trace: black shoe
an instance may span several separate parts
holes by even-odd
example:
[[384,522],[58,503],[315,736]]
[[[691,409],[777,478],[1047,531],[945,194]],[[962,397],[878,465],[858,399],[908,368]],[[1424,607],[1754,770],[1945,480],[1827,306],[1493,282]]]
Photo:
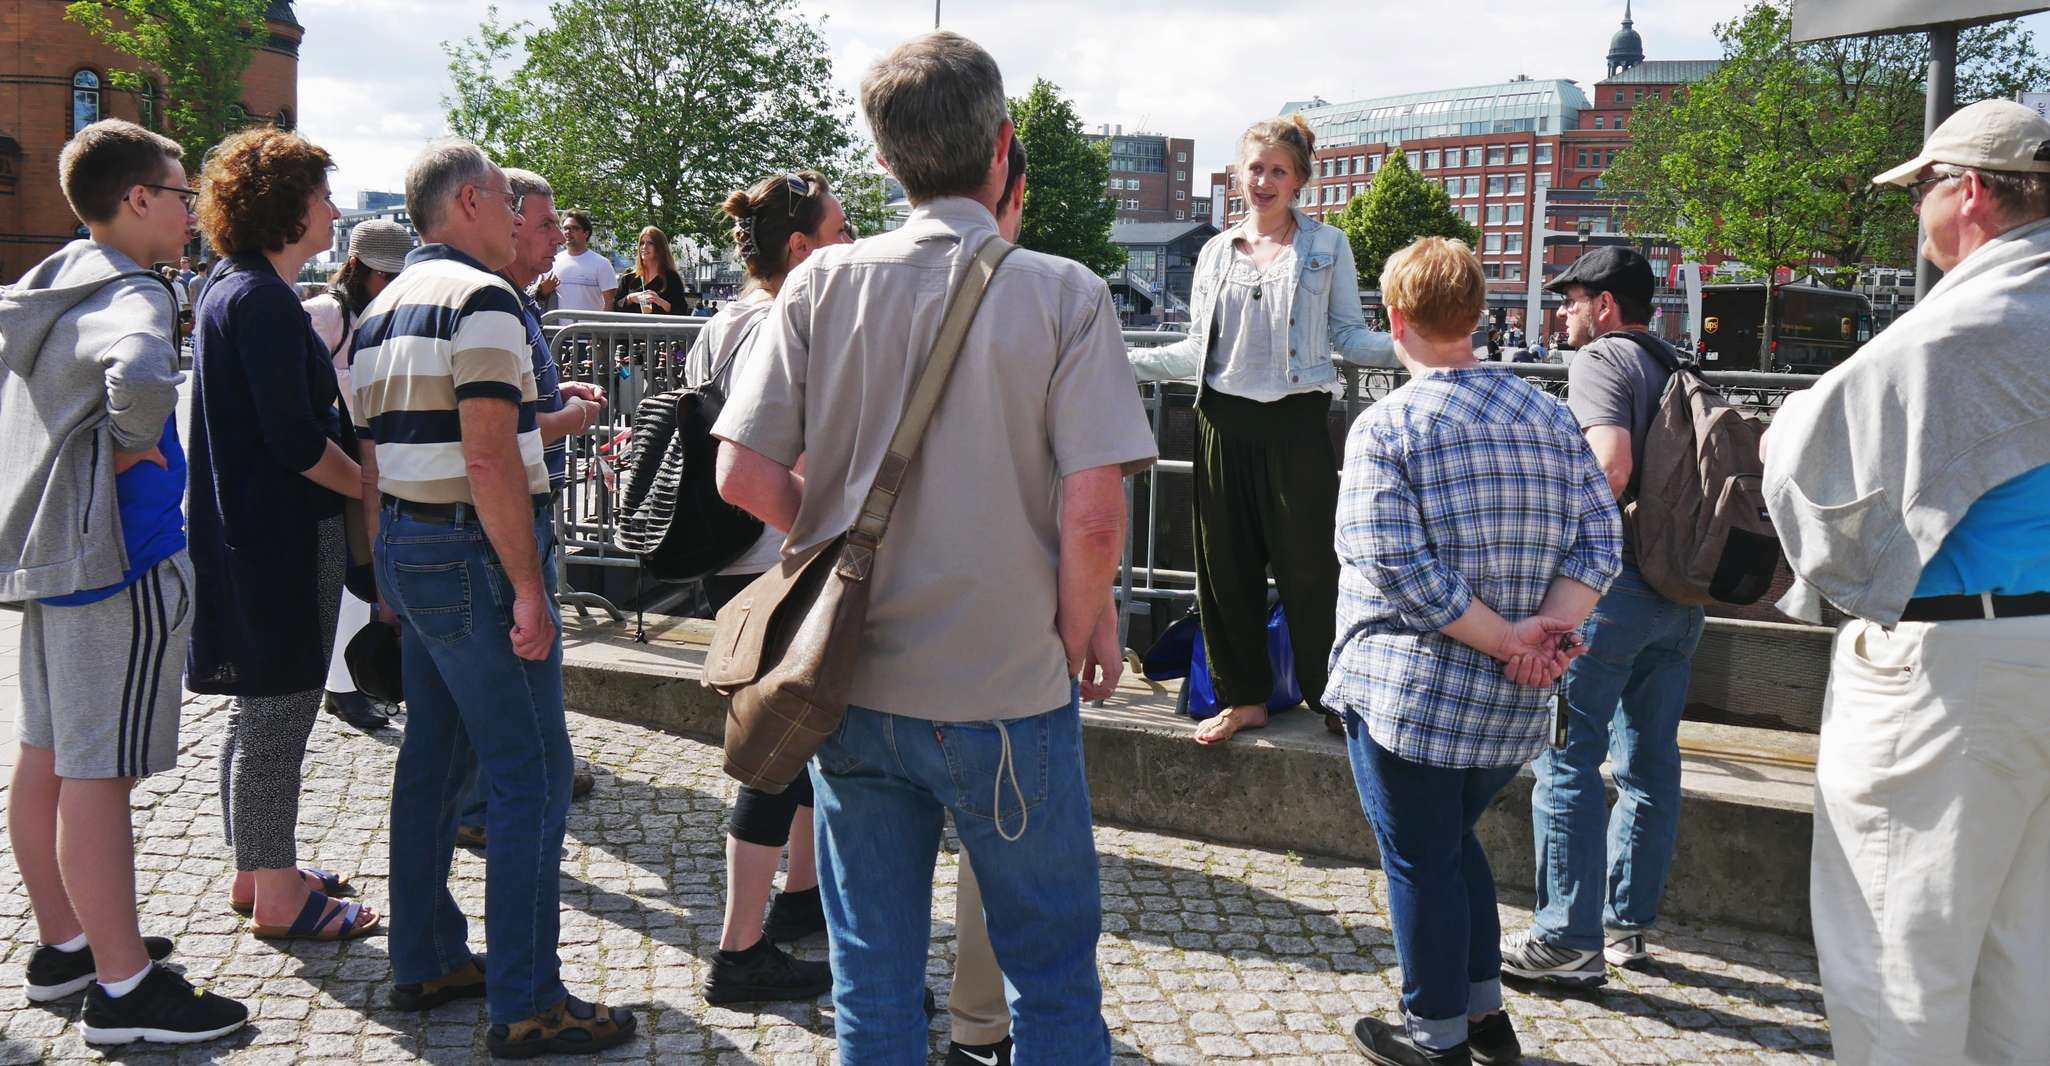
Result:
[[349,725],[365,732],[375,732],[389,727],[389,716],[380,711],[375,703],[361,692],[342,693],[326,691],[323,703],[324,710]]
[[1375,1018],[1367,1017],[1356,1022],[1352,1032],[1353,1044],[1368,1060],[1381,1066],[1468,1066],[1472,1061],[1468,1042],[1444,1050],[1431,1050],[1414,1044],[1406,1033]]
[[814,933],[825,932],[826,926],[819,889],[815,887],[797,892],[784,891],[777,894],[770,906],[763,927],[764,936],[769,940],[780,943],[797,940]]
[[[95,961],[90,945],[75,952],[63,952],[53,946],[41,945],[31,954],[26,971],[26,998],[31,1002],[48,1002],[67,997],[85,990],[95,979]],[[143,937],[143,942],[147,955],[153,962],[162,960],[172,953],[173,941],[162,937]]]
[[753,947],[742,952],[719,951],[712,959],[710,971],[703,988],[704,999],[709,1005],[813,999],[831,990],[833,979],[829,963],[798,960],[785,953],[765,937]]
[[88,1044],[124,1044],[140,1041],[164,1043],[195,1043],[219,1038],[242,1028],[249,1018],[248,1008],[236,1001],[196,988],[179,973],[154,964],[139,985],[124,996],[111,998],[96,982],[88,989],[82,1017],[83,1038]]
[[408,1011],[426,1011],[459,999],[483,998],[486,994],[485,961],[483,955],[473,955],[471,960],[439,978],[415,984],[395,984],[388,1000],[394,1009]]
[[1468,1044],[1472,1061],[1483,1066],[1511,1066],[1521,1061],[1522,1051],[1511,1021],[1505,1011],[1497,1011],[1476,1022],[1470,1022],[1468,1029]]
[[996,1044],[971,1045],[951,1043],[945,1066],[1011,1066],[1013,1041],[1008,1036]]

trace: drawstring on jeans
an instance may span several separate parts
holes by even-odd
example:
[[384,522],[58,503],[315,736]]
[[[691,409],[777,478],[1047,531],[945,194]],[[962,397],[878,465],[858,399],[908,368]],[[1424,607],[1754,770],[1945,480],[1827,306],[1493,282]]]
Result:
[[[1003,721],[993,721],[1001,737],[1000,757],[993,789],[993,816],[999,836],[1007,842],[1016,842],[1022,838],[1029,824],[1029,810],[1017,778],[1013,749],[1006,725]],[[1005,832],[1001,806],[1001,792],[1006,775],[1018,800],[1021,816],[1020,827],[1015,835]]]

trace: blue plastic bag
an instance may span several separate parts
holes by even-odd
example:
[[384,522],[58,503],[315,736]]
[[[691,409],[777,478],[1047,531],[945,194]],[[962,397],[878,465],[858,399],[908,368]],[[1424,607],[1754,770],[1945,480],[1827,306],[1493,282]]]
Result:
[[[1153,681],[1186,678],[1177,709],[1199,721],[1215,716],[1221,710],[1210,671],[1198,617],[1193,612],[1170,626],[1142,659],[1144,676]],[[1282,607],[1271,607],[1266,626],[1268,653],[1274,684],[1266,705],[1271,712],[1286,709],[1304,701],[1295,672],[1293,651]]]

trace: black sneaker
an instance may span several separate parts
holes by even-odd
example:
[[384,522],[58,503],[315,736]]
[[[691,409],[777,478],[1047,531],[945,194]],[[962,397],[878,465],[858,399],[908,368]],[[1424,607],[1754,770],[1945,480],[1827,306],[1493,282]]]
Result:
[[250,1011],[242,1003],[196,988],[180,974],[154,964],[139,985],[124,996],[112,998],[95,982],[88,990],[83,1011],[82,1026],[84,1040],[90,1044],[124,1044],[140,1041],[164,1043],[198,1043],[227,1035],[245,1026]]
[[1606,967],[1602,950],[1578,951],[1556,947],[1538,939],[1530,930],[1504,936],[1500,944],[1501,968],[1504,973],[1516,977],[1584,988],[1599,986],[1606,982]]
[[1352,1031],[1354,1045],[1368,1060],[1381,1066],[1468,1066],[1473,1061],[1468,1042],[1447,1049],[1433,1050],[1416,1045],[1402,1030],[1376,1019],[1367,1017],[1358,1020]]
[[357,729],[366,732],[375,732],[388,727],[390,723],[389,716],[381,711],[375,702],[361,692],[342,693],[327,691],[324,696],[323,705],[324,711]]
[[764,936],[769,940],[780,943],[792,941],[827,930],[819,890],[816,886],[810,889],[797,892],[784,891],[777,894],[769,907],[763,927]]
[[[55,1001],[83,991],[95,981],[95,960],[90,946],[69,953],[48,945],[40,945],[31,955],[27,966],[25,991],[28,1001],[37,1003]],[[172,953],[173,941],[162,937],[144,937],[143,942],[147,955],[153,962],[162,960]]]
[[765,937],[752,948],[740,953],[720,951],[712,958],[710,971],[703,986],[704,999],[709,1005],[813,999],[831,990],[833,978],[829,963],[798,960],[790,956]]
[[1497,1011],[1476,1022],[1469,1022],[1468,1043],[1472,1061],[1483,1066],[1512,1066],[1521,1060],[1522,1051],[1511,1021],[1505,1011]]
[[945,1066],[1011,1066],[1013,1041],[1008,1035],[1000,1043],[977,1045],[951,1043]]

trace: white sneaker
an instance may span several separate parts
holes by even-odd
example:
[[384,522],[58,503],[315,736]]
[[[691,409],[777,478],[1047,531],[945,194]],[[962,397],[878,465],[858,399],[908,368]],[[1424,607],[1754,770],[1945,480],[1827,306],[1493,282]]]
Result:
[[1502,972],[1517,977],[1585,987],[1601,985],[1607,981],[1603,951],[1577,951],[1555,947],[1537,939],[1529,930],[1503,936],[1500,947]]
[[1610,930],[1607,935],[1607,941],[1603,954],[1608,964],[1620,967],[1632,967],[1645,962],[1650,958],[1643,931],[1620,931]]

